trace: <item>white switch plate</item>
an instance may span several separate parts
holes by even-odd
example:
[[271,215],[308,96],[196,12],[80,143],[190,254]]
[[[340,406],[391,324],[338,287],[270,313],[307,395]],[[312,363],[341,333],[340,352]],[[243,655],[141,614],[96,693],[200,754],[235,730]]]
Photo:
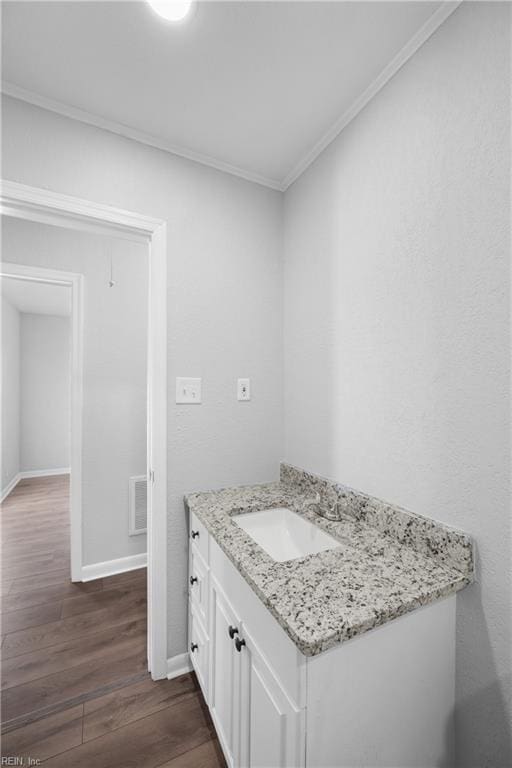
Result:
[[202,378],[194,378],[176,377],[176,403],[181,404],[201,404],[202,400]]
[[248,401],[251,399],[250,390],[250,378],[239,378],[237,384],[237,399],[240,401]]

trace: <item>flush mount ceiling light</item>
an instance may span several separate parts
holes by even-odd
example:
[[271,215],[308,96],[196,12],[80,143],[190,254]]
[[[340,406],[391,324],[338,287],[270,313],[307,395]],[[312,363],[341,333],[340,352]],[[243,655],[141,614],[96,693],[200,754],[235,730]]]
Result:
[[182,21],[189,13],[195,0],[147,0],[152,9],[162,18],[168,21],[175,22]]

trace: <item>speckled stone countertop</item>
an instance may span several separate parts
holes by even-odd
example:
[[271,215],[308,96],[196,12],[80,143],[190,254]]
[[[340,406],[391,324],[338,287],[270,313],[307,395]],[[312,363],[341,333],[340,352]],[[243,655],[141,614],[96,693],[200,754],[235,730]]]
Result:
[[[473,580],[473,547],[469,537],[432,520],[393,506],[343,486],[286,465],[281,466],[281,482],[190,494],[185,498],[188,506],[204,525],[224,552],[302,653],[307,656],[313,656],[410,611],[456,592]],[[338,540],[339,546],[331,550],[284,562],[276,562],[233,520],[233,516],[273,507],[287,507],[315,523]],[[342,521],[332,522],[302,508],[305,501],[318,491],[322,494],[327,489],[336,490],[343,513]]]

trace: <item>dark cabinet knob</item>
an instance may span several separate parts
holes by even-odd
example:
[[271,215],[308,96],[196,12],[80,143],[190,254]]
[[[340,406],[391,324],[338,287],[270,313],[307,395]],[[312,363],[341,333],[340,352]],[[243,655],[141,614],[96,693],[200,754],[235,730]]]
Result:
[[194,576],[191,576],[189,580],[191,585],[192,585],[198,581],[198,578]]
[[237,651],[240,652],[241,652],[243,646],[247,645],[246,644],[244,639],[240,640],[241,639],[237,638],[235,640],[235,646]]
[[196,643],[192,642],[190,646],[190,648],[191,652],[195,652],[198,648],[198,645]]
[[195,539],[199,537],[199,531],[195,531],[193,530],[192,529],[191,534],[192,539]]
[[228,630],[229,636],[232,640],[234,637],[236,633],[237,635],[239,631],[237,628],[230,625]]

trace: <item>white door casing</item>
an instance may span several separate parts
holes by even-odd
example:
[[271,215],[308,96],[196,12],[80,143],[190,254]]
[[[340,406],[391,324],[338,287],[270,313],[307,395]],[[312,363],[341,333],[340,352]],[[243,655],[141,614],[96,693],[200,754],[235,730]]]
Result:
[[[147,434],[148,518],[148,666],[154,679],[165,678],[167,673],[167,250],[165,221],[136,213],[3,179],[0,183],[0,213],[6,216],[146,243],[149,249],[148,341]],[[81,372],[76,383],[73,422],[75,434],[81,434]],[[82,560],[82,531],[81,520],[75,524],[71,547],[75,565]],[[72,460],[72,470],[75,474],[72,509],[79,510],[80,457],[76,448],[77,453]],[[72,319],[78,328],[82,322],[81,282],[77,280],[76,285],[76,301],[72,304],[78,315]],[[80,576],[74,564],[72,576],[74,581]],[[80,346],[75,344],[73,354],[80,352]],[[79,360],[73,359],[73,365],[78,369]]]

